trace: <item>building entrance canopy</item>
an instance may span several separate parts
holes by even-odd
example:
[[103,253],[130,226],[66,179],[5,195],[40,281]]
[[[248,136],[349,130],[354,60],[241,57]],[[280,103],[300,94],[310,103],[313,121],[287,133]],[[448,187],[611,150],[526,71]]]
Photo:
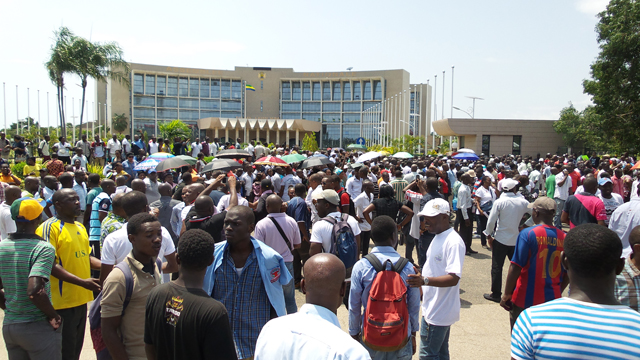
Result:
[[292,131],[319,132],[321,129],[321,123],[302,119],[256,119],[234,118],[211,118],[203,118],[198,120],[198,126],[200,130],[209,129],[230,129],[265,130],[281,130]]

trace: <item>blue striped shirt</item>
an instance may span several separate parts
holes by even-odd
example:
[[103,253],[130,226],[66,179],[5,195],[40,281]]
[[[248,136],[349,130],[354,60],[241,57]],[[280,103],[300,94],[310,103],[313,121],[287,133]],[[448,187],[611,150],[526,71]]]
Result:
[[604,305],[584,302],[568,298],[561,298],[543,304],[526,309],[518,318],[512,331],[511,344],[511,357],[517,359],[640,359],[640,314],[626,306],[618,305]]

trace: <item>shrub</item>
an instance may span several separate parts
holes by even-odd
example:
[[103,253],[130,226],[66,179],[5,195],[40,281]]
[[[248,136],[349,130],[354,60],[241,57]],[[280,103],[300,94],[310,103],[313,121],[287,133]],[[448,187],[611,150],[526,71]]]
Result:
[[103,171],[104,167],[99,165],[89,164],[87,164],[87,171],[90,173],[98,173],[101,179],[105,178],[104,174],[103,176]]
[[20,162],[12,166],[11,167],[11,172],[15,175],[22,179],[24,179],[23,170],[26,165],[26,162]]

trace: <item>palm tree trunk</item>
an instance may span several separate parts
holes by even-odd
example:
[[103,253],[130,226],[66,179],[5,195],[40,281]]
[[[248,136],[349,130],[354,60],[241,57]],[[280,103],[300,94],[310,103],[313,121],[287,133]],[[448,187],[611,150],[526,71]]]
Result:
[[83,79],[82,80],[82,105],[80,115],[79,139],[80,138],[81,140],[82,136],[82,130],[83,118],[85,99],[86,89],[87,83],[87,79],[85,78]]
[[61,111],[61,131],[60,136],[65,137],[66,137],[66,124],[65,119],[64,98],[64,88],[62,85],[59,92],[60,94],[60,106],[62,110]]

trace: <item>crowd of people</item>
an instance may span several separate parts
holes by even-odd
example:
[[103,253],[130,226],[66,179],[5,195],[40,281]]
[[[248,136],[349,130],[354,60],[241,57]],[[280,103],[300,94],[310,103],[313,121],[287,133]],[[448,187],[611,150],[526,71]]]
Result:
[[[512,331],[511,356],[515,359],[580,358],[640,359],[640,254],[640,190],[632,156],[543,156],[481,155],[477,161],[458,160],[444,155],[399,159],[385,155],[358,163],[359,152],[331,148],[313,153],[285,144],[271,149],[259,144],[202,139],[145,139],[141,132],[132,138],[87,141],[85,135],[73,146],[62,137],[52,148],[46,135],[36,148],[42,163],[15,141],[11,143],[0,133],[2,164],[0,168],[0,305],[5,311],[3,334],[10,359],[79,359],[88,318],[96,354],[117,359],[408,359],[418,352],[420,359],[449,359],[450,327],[460,319],[460,285],[465,257],[489,250],[492,258],[490,291],[484,297],[509,311]],[[194,165],[163,171],[135,169],[138,164],[159,151],[197,158]],[[206,157],[242,147],[247,153],[233,169],[204,171]],[[265,156],[281,157],[294,154],[322,162],[310,167],[304,162],[265,165],[257,160]],[[8,161],[11,150],[17,162],[25,159],[24,180],[12,173]],[[343,305],[348,309],[348,331],[341,330],[336,310]],[[295,291],[304,293],[307,302],[298,309]],[[88,164],[103,166],[102,174],[87,172]],[[505,283],[501,275],[505,259],[511,262]],[[475,237],[483,249],[472,247]]]

